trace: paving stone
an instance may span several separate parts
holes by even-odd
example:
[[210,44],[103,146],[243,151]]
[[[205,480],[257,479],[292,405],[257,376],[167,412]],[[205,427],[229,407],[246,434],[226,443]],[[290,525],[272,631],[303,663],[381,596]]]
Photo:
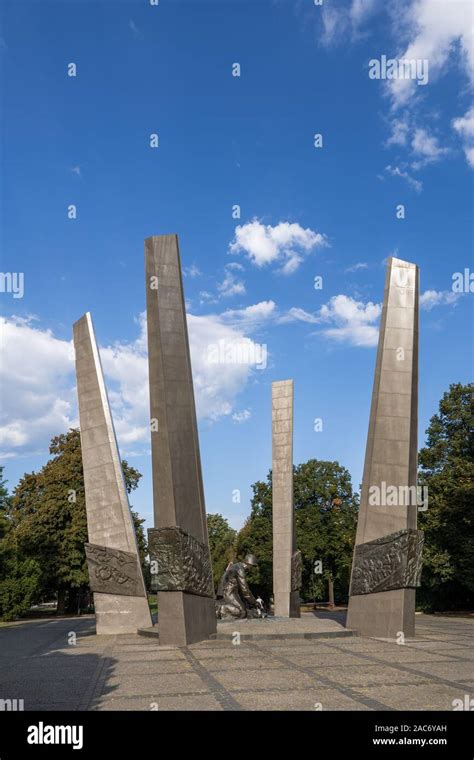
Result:
[[358,689],[359,692],[373,699],[379,700],[395,710],[453,710],[453,700],[464,696],[459,689],[431,683],[415,686],[387,685]]
[[113,667],[113,674],[115,677],[131,675],[144,678],[150,675],[167,674],[179,674],[192,672],[192,668],[190,664],[184,660],[171,660],[166,660],[138,661],[118,662]]
[[[195,657],[204,662],[204,661],[217,658],[222,658],[224,652],[220,649],[213,650],[209,649],[195,649],[191,651]],[[242,644],[233,647],[232,649],[228,649],[225,654],[226,657],[237,659],[246,659],[252,654],[250,650]]]
[[148,652],[134,652],[118,653],[114,651],[113,655],[116,659],[118,656],[122,662],[149,662],[154,660],[157,661],[184,661],[184,656],[182,652],[178,650],[170,651],[160,651],[158,647],[157,648]]
[[320,667],[332,669],[332,665],[338,666],[343,665],[348,665],[352,666],[367,665],[354,655],[347,653],[335,653],[334,652],[330,660],[326,655],[321,656],[319,653],[304,655],[294,655],[288,654],[286,655],[287,659],[296,665],[319,668]]
[[144,678],[140,676],[114,676],[108,680],[107,687],[114,690],[114,696],[137,696],[144,695],[157,696],[163,694],[184,694],[188,692],[204,693],[208,691],[208,687],[196,673],[184,673],[182,674],[152,674]]
[[381,666],[364,664],[356,667],[349,666],[339,667],[331,667],[329,671],[323,666],[320,667],[320,672],[323,677],[326,673],[332,681],[344,686],[370,686],[387,683],[394,684],[399,683],[408,685],[412,684],[416,685],[429,682],[428,676],[411,674],[382,665]]
[[[314,704],[321,701],[324,710],[411,709],[452,709],[452,699],[463,699],[465,694],[474,695],[473,651],[470,645],[471,621],[463,621],[453,630],[452,620],[436,622],[449,636],[449,642],[426,638],[428,616],[416,617],[421,638],[406,646],[369,639],[307,640],[242,642],[238,647],[226,641],[207,641],[184,649],[159,647],[155,640],[146,641],[137,636],[88,636],[93,630],[93,619],[65,620],[0,629],[0,651],[9,655],[0,658],[0,698],[24,698],[26,709],[51,710],[150,710],[151,702],[158,703],[160,710],[240,710],[314,710]],[[67,632],[78,630],[78,646],[70,647],[65,644]],[[21,643],[17,639],[21,628]]]
[[255,671],[274,669],[281,669],[281,664],[272,661],[266,658],[262,660],[257,659],[254,657],[247,660],[243,658],[211,658],[204,661],[205,666],[209,672],[215,673],[217,671],[244,671],[249,670],[255,673]]
[[474,661],[462,662],[451,661],[448,663],[416,663],[416,669],[423,672],[453,681],[463,680],[474,680]]
[[[154,709],[159,712],[166,711],[182,710],[189,711],[222,711],[222,707],[213,696],[200,694],[196,695],[182,695],[178,697],[172,696],[159,696],[154,702]],[[144,711],[151,710],[150,704],[150,700],[141,697],[132,699],[120,698],[116,698],[103,700],[98,707],[101,711],[116,710],[129,710]]]
[[410,648],[406,648],[400,645],[394,645],[392,650],[384,656],[379,652],[373,654],[373,656],[382,661],[406,663],[426,663],[455,662],[452,658],[444,652],[428,652],[424,650],[420,651],[416,651]]
[[280,669],[259,670],[257,679],[254,672],[250,671],[228,672],[216,672],[213,674],[217,681],[223,685],[228,690],[233,692],[242,689],[248,690],[254,688],[257,680],[259,688],[271,688],[269,689],[282,688],[286,690],[292,687],[297,688],[314,686],[314,681],[310,676],[303,673],[286,668]]
[[236,692],[235,695],[246,710],[277,710],[292,711],[299,710],[315,712],[321,710],[368,710],[369,708],[362,704],[353,700],[336,690],[322,688],[320,689],[310,689],[286,691],[273,691],[269,690],[263,691]]

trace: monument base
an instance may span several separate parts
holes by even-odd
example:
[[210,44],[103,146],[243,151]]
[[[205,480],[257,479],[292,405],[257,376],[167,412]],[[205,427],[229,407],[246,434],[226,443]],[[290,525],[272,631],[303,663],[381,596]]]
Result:
[[294,591],[292,592],[274,592],[274,616],[280,618],[300,618],[300,600],[299,591]]
[[415,638],[415,589],[406,588],[360,595],[355,595],[350,597],[346,624],[348,628],[355,630],[362,636],[393,639],[399,638],[401,633],[407,638]]
[[135,634],[138,627],[149,626],[151,621],[150,611],[147,598],[143,596],[139,597],[98,593],[94,592],[94,602],[96,622],[96,631],[97,635],[131,634]]
[[[303,613],[299,619],[267,617],[263,619],[238,619],[230,621],[217,620],[217,633],[212,634],[211,640],[221,640],[235,643],[237,633],[242,641],[251,640],[316,639],[356,637],[357,633],[346,628],[343,621],[344,615],[340,613],[329,614],[325,612],[319,616],[313,613]],[[159,624],[151,627],[138,630],[138,635],[158,639],[160,645],[162,644]]]
[[[216,623],[215,601],[210,598],[178,591],[174,592],[158,592],[158,616],[160,645],[183,646],[212,638],[216,633]],[[135,631],[141,626],[136,625]]]

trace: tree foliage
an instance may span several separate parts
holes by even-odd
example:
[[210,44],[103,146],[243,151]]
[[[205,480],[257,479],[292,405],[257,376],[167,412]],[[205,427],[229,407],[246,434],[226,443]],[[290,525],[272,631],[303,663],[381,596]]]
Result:
[[[358,508],[358,495],[353,492],[350,473],[337,462],[312,460],[294,467],[294,499],[297,548],[301,550],[303,561],[303,583],[301,593],[303,599],[316,597],[320,600],[327,600],[327,581],[334,582],[336,598],[341,602],[347,598]],[[239,558],[248,552],[256,553],[259,563],[258,570],[253,571],[255,589],[268,601],[272,591],[272,555],[273,551],[272,530],[272,474],[270,470],[266,481],[258,481],[252,485],[253,493],[250,516],[237,536],[236,551]],[[315,563],[320,560],[322,573],[315,574]]]
[[[58,598],[58,611],[76,611],[78,597],[88,589],[88,575],[84,549],[87,533],[84,485],[79,430],[72,429],[52,439],[50,449],[51,458],[39,472],[25,473],[10,497],[0,466],[0,619],[11,619],[20,615],[36,602]],[[419,484],[428,487],[428,510],[419,514],[419,527],[425,531],[424,570],[417,599],[426,610],[472,609],[474,597],[474,542],[473,519],[474,489],[474,413],[472,385],[452,384],[440,401],[439,410],[432,418],[426,434],[426,444],[419,454]],[[358,509],[358,496],[353,490],[349,472],[337,462],[312,460],[294,467],[294,499],[297,548],[301,549],[303,560],[302,599],[328,600],[328,583],[333,584],[337,601],[344,602],[347,598]],[[221,514],[208,515],[208,530],[215,586],[229,563],[250,553],[257,554],[259,565],[249,576],[255,591],[268,602],[272,592],[272,471],[265,480],[253,483],[250,515],[238,535]],[[141,519],[132,509],[140,556],[146,577],[148,573],[146,562],[147,546]],[[124,460],[122,464],[128,494],[137,487],[141,474]],[[322,573],[315,574],[315,563],[320,561]]]
[[429,610],[458,609],[472,609],[474,598],[474,442],[473,438],[474,424],[473,385],[452,384],[441,400],[438,413],[431,418],[426,434],[426,445],[419,453],[419,484],[428,487],[428,509],[419,515],[419,528],[425,531],[425,544],[423,558],[422,584],[417,597],[422,606]]
[[10,521],[8,514],[11,505],[11,501],[3,475],[4,468],[0,466],[0,619],[7,620],[20,615],[29,608],[38,592],[39,587],[40,565],[34,560],[22,558],[18,551],[11,529]]
[[[53,438],[50,447],[51,458],[40,471],[25,474],[14,490],[8,509],[9,533],[7,543],[14,543],[18,557],[38,563],[40,569],[40,582],[35,595],[36,601],[58,597],[58,611],[76,611],[79,598],[88,590],[89,582],[84,546],[88,539],[81,449],[79,429],[72,429]],[[122,464],[128,493],[137,487],[141,474],[124,460]],[[146,543],[141,520],[132,511],[142,562],[146,553]]]
[[218,583],[228,564],[234,559],[235,553],[235,541],[237,534],[235,530],[231,528],[226,518],[219,514],[207,514],[207,521],[210,551],[213,568],[213,577],[215,590],[217,589]]

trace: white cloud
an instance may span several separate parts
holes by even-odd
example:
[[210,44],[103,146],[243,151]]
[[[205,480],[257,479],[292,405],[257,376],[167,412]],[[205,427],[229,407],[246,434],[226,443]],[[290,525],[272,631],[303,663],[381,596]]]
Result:
[[[408,167],[407,162],[403,162],[399,165],[386,165],[385,172],[393,177],[398,177],[406,181],[410,187],[419,193],[423,189],[423,185],[422,181],[413,176],[407,169],[407,167],[413,170],[418,171],[428,164],[434,163],[440,160],[449,153],[449,149],[439,145],[439,140],[435,135],[431,134],[424,128],[411,127],[406,120],[403,129],[403,145],[408,145],[408,141],[413,156],[413,160]],[[389,139],[386,144],[396,144],[395,136],[397,128],[395,126],[395,131]],[[400,142],[402,133],[400,131]]]
[[460,293],[452,291],[444,291],[428,290],[420,295],[420,308],[424,310],[429,311],[436,306],[443,305],[450,305],[456,302],[463,293]]
[[396,145],[399,146],[404,146],[407,144],[409,129],[408,121],[404,118],[395,118],[390,122],[391,134],[386,142],[386,146]]
[[184,267],[183,270],[183,274],[188,277],[195,278],[201,276],[201,272],[198,267],[194,264],[193,264],[188,267]]
[[[250,355],[259,353],[254,349],[256,345],[247,334],[250,321],[242,318],[238,327],[226,323],[228,311],[220,315],[199,316],[187,314],[192,369],[198,419],[215,421],[232,413],[237,396],[243,389],[253,370],[252,364],[244,363],[213,363],[209,350],[220,343],[230,346],[235,345],[245,345]],[[149,443],[149,408],[146,321],[144,312],[140,317],[140,333],[135,342],[100,349],[107,383],[114,381],[113,391],[109,391],[118,438],[126,444],[141,442]],[[248,312],[258,311],[258,306],[247,308]]]
[[202,290],[199,294],[200,298],[200,304],[217,304],[219,299],[208,291],[207,291]]
[[228,324],[232,324],[240,326],[245,326],[247,330],[252,330],[276,316],[277,311],[275,302],[271,301],[263,301],[250,306],[235,310],[230,309],[223,312],[219,317],[220,321]]
[[[51,437],[78,425],[77,403],[72,342],[56,338],[51,331],[32,325],[31,320],[14,318],[0,318],[2,357],[0,365],[1,410],[0,459],[40,452],[46,457]],[[249,355],[259,357],[259,345],[248,336],[249,331],[269,318],[276,308],[274,302],[264,302],[243,309],[207,316],[187,315],[198,419],[214,420],[232,414],[236,401],[258,362],[215,364],[209,359],[209,347],[222,341],[227,345],[245,345]],[[149,445],[149,410],[146,321],[143,313],[138,320],[139,331],[136,339],[130,342],[120,342],[99,348],[121,453],[127,455]]]
[[349,21],[345,11],[335,6],[325,4],[323,6],[321,15],[323,26],[323,32],[321,40],[324,44],[329,46],[339,39],[347,30],[349,27]]
[[[446,155],[448,150],[432,143],[433,153],[428,155],[422,151],[430,148],[430,143],[415,133],[421,122],[425,127],[433,108],[427,109],[426,104],[434,92],[432,84],[449,73],[451,84],[460,96],[465,96],[467,90],[474,88],[474,30],[472,0],[406,0],[402,3],[374,3],[369,0],[353,0],[348,7],[334,1],[322,8],[323,40],[326,44],[338,43],[358,36],[372,13],[376,10],[384,10],[388,16],[393,40],[382,53],[391,59],[420,62],[428,61],[428,83],[423,86],[418,85],[416,78],[400,78],[388,79],[384,84],[384,92],[390,100],[391,134],[385,143],[387,147],[396,146],[421,146],[423,158],[411,167],[418,169]],[[464,140],[463,148],[468,164],[474,167],[474,140]],[[453,123],[454,128],[462,134],[462,120],[458,128]],[[470,119],[471,108],[462,119]]]
[[243,271],[244,271],[244,267],[240,263],[236,262],[232,262],[226,265],[226,269],[232,270]]
[[373,13],[379,4],[379,0],[352,0],[350,7],[340,4],[338,5],[334,2],[324,4],[320,10],[323,28],[321,40],[323,44],[329,46],[339,41],[348,33],[353,39],[359,36],[360,27]]
[[467,162],[474,169],[474,105],[466,113],[464,116],[455,118],[452,123],[453,128],[460,136],[463,143],[463,147]]
[[470,167],[474,168],[474,145],[473,147],[465,146],[464,149],[465,154],[467,162]]
[[229,253],[245,253],[253,264],[260,267],[279,262],[280,266],[279,271],[284,274],[290,274],[297,269],[307,254],[314,249],[328,244],[325,235],[314,231],[309,228],[304,229],[297,223],[281,222],[274,226],[262,224],[257,218],[252,221],[236,227],[234,240],[230,243]]
[[364,262],[359,262],[345,269],[345,273],[350,273],[355,272],[359,270],[366,269],[368,268],[368,264]]
[[221,297],[231,297],[237,295],[244,295],[246,291],[244,281],[237,279],[230,267],[226,267],[226,273],[223,281],[218,286],[218,291]]
[[319,333],[330,339],[356,346],[372,346],[377,344],[378,336],[378,329],[377,322],[381,313],[381,305],[370,302],[365,304],[349,296],[341,294],[333,297],[314,314],[297,307],[291,308],[286,314],[279,318],[278,323],[284,323],[298,321],[310,324],[328,324],[333,325],[322,329]]
[[71,168],[71,172],[75,174],[79,177],[81,177],[82,176],[81,171],[81,169],[79,165],[77,165]]
[[453,122],[453,126],[458,133],[467,138],[474,138],[474,105],[466,113],[463,117],[456,118]]
[[32,320],[19,319],[15,317],[8,319],[1,317],[0,324],[2,359],[0,366],[1,412],[0,417],[1,430],[0,434],[1,458],[26,447],[32,452],[42,447],[47,447],[52,436],[67,429],[75,420],[75,400],[71,378],[73,367],[72,343],[56,339],[49,330],[42,331],[32,326]]
[[412,142],[412,147],[415,153],[431,159],[436,159],[443,153],[443,149],[439,147],[437,138],[429,134],[424,128],[419,128],[415,130]]
[[419,180],[412,176],[403,168],[396,166],[387,165],[384,170],[391,176],[398,177],[405,180],[416,192],[420,193],[423,187],[423,183]]
[[309,323],[317,323],[320,321],[317,316],[308,312],[303,309],[299,307],[291,307],[287,313],[281,316],[278,320],[279,323],[282,324],[290,322],[299,321]]
[[321,307],[318,314],[319,322],[331,323],[335,326],[321,330],[325,336],[338,342],[344,342],[356,346],[373,346],[377,344],[379,330],[376,324],[381,314],[381,305],[370,302],[366,304],[345,295],[341,294],[331,298],[329,302]]
[[370,16],[377,4],[377,0],[352,0],[352,4],[350,10],[350,17],[354,25],[358,26],[360,24]]
[[[408,43],[397,58],[429,60],[429,77],[430,83],[445,71],[451,56],[456,57],[461,68],[473,84],[474,82],[474,33],[472,19],[472,4],[469,0],[413,0],[405,6],[405,11],[398,9],[393,16],[394,31],[399,29],[404,36],[408,36]],[[405,79],[393,80],[387,83],[394,109],[405,105],[416,92],[425,89],[417,86],[415,80]]]
[[254,343],[245,333],[245,328],[239,329],[222,322],[219,316],[200,316],[188,315],[191,357],[198,418],[214,420],[232,413],[237,396],[244,388],[253,370],[252,366],[247,363],[221,363],[217,366],[210,359],[210,347],[216,346],[221,342],[227,346],[238,345],[246,345],[249,354],[256,353]]
[[412,168],[418,169],[427,164],[435,162],[439,160],[449,152],[447,148],[443,148],[439,146],[438,138],[431,134],[424,128],[417,128],[414,133],[411,145],[414,154],[422,158],[412,163]]
[[244,410],[240,412],[235,412],[232,416],[232,420],[238,424],[240,424],[247,421],[247,420],[251,418],[251,411],[247,409]]

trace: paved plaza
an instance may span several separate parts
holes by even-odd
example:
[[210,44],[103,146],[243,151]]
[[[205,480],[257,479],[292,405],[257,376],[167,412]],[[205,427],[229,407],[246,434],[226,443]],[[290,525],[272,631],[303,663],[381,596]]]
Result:
[[474,619],[416,615],[417,639],[402,645],[379,640],[356,637],[306,639],[296,638],[242,640],[239,645],[226,640],[208,641],[181,648],[160,648],[154,639],[136,635],[95,636],[93,616],[23,623],[0,628],[0,699],[23,699],[25,710],[257,710],[453,710],[452,701],[474,693]]

